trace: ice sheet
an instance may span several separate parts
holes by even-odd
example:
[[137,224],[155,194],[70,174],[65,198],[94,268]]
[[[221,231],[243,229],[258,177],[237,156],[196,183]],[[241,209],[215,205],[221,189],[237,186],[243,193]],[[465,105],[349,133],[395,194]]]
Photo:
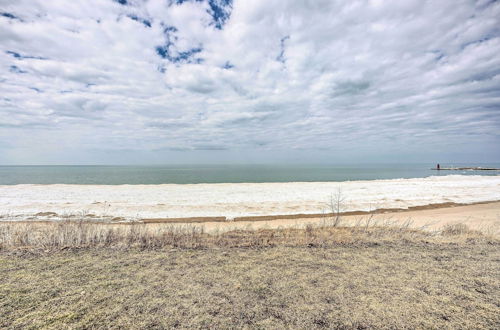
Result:
[[126,219],[149,218],[224,216],[228,218],[243,216],[312,213],[330,212],[329,199],[340,191],[343,199],[342,211],[371,210],[381,208],[400,208],[446,202],[467,203],[496,200],[500,200],[500,176],[471,176],[452,175],[423,178],[363,181],[331,182],[250,183],[190,184],[132,185],[68,185],[64,184],[44,185],[22,185],[0,186],[0,219],[23,219],[42,212],[55,212],[50,218],[57,219],[67,215],[90,214],[100,217],[122,217]]

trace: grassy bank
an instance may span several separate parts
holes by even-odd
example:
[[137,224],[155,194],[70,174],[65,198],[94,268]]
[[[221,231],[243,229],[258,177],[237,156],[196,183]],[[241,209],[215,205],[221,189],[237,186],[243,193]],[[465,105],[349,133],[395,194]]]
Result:
[[[5,241],[14,228],[4,229],[4,245],[0,253],[0,328],[119,328],[340,328],[495,328],[499,325],[500,285],[500,244],[496,239],[469,231],[463,226],[450,227],[437,234],[428,233],[400,228],[312,228],[297,230],[232,232],[209,236],[200,231],[182,232],[152,227],[100,227],[106,232],[111,229],[118,230],[107,243],[90,244],[88,240],[78,241],[74,235],[82,228],[61,225],[67,236],[56,235],[44,241],[40,236],[45,228],[33,230],[36,241],[19,241],[17,245]],[[146,243],[145,237],[151,237],[155,244]]]
[[116,248],[121,249],[138,248],[142,249],[187,248],[192,249],[250,247],[254,248],[282,246],[301,247],[326,247],[340,244],[375,243],[398,240],[417,242],[424,241],[462,241],[466,239],[479,240],[496,239],[490,235],[485,235],[462,224],[448,226],[434,232],[410,229],[410,222],[396,222],[374,223],[368,218],[362,223],[348,227],[339,227],[336,220],[327,221],[320,225],[310,225],[305,228],[293,228],[246,230],[228,230],[206,233],[203,226],[135,223],[123,224],[106,224],[81,221],[20,223],[14,222],[0,222],[0,251],[22,250],[31,251],[51,251],[70,248]]

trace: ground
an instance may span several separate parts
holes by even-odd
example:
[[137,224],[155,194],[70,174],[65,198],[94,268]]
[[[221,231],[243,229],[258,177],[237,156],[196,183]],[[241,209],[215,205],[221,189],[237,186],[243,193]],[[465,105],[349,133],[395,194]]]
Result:
[[342,243],[324,247],[310,246],[284,246],[245,248],[231,247],[195,249],[137,249],[91,248],[30,252],[16,250],[0,252],[0,328],[226,328],[351,328],[355,329],[376,328],[497,328],[500,323],[500,246],[498,241],[469,239],[461,242],[394,239],[390,240]]

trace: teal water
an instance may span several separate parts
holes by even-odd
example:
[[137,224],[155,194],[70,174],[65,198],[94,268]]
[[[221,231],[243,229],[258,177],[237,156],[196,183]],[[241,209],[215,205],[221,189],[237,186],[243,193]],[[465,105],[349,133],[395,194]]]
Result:
[[[123,184],[156,184],[229,183],[256,182],[310,182],[367,180],[428,177],[434,175],[500,175],[500,171],[436,171],[431,169],[436,164],[374,164],[368,165],[350,164],[348,165],[176,165],[154,166],[0,166],[0,185],[29,184],[102,184],[112,185]],[[500,164],[441,164],[442,167],[451,165],[456,166],[469,166],[500,167]]]

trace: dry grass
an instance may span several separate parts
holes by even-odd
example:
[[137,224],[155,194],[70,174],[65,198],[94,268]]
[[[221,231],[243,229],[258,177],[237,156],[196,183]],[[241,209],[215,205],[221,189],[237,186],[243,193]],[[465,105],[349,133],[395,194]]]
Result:
[[438,329],[481,328],[497,329],[500,322],[500,241],[458,225],[433,233],[399,227],[374,227],[367,225],[348,228],[330,226],[292,229],[226,232],[207,234],[199,227],[182,227],[163,225],[111,225],[79,223],[28,224],[2,224],[0,230],[0,328],[22,329],[27,328],[186,328],[309,329],[430,328]]
[[171,247],[176,248],[244,247],[305,246],[325,247],[338,244],[343,244],[375,242],[398,240],[415,241],[442,239],[452,240],[477,239],[486,240],[492,238],[475,231],[470,230],[462,224],[445,227],[442,232],[427,232],[409,228],[409,222],[397,225],[393,222],[382,225],[371,222],[371,217],[353,227],[339,227],[339,220],[335,219],[331,222],[326,222],[321,226],[309,226],[304,229],[290,228],[267,230],[238,230],[206,233],[202,226],[188,225],[149,224],[137,223],[122,225],[103,224],[82,221],[78,222],[10,223],[0,223],[0,250],[17,250],[21,249],[36,250],[51,250],[73,248],[131,248],[154,249]]

